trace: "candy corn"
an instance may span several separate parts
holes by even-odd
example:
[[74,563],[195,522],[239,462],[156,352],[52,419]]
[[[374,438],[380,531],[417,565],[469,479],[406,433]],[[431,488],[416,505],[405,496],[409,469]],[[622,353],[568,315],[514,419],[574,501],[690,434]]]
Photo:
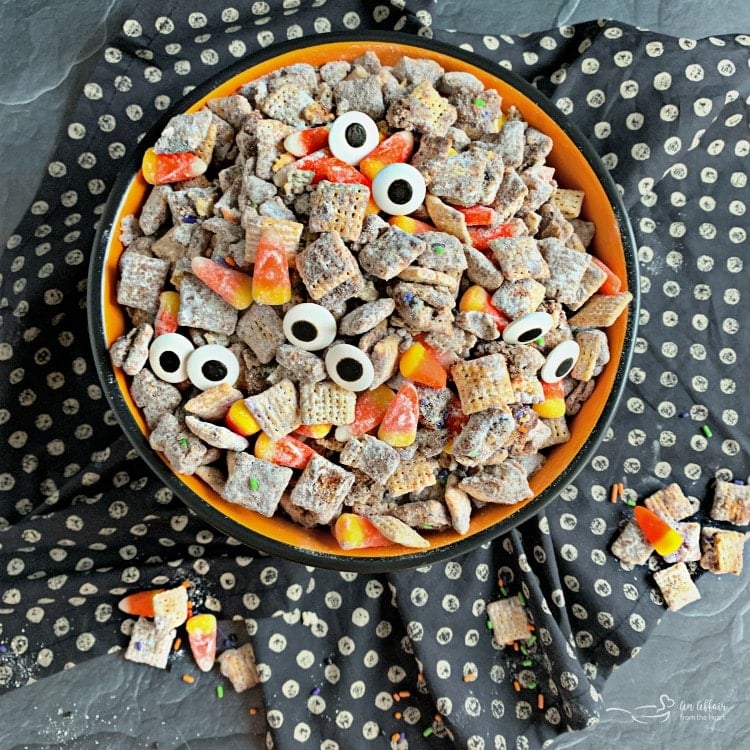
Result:
[[355,184],[363,184],[370,188],[370,180],[355,167],[342,160],[332,156],[326,148],[312,153],[297,160],[294,164],[295,169],[314,172],[313,184],[325,180],[336,183]]
[[455,208],[464,216],[467,226],[483,226],[494,225],[497,220],[497,212],[491,206],[477,205],[467,207],[455,206]]
[[145,181],[153,185],[161,185],[191,179],[205,173],[208,167],[206,162],[192,153],[187,152],[183,153],[158,154],[150,147],[144,154],[142,165],[142,171]]
[[607,295],[612,295],[616,294],[620,291],[622,282],[618,276],[603,262],[594,256],[590,256],[593,264],[597,266],[607,274],[607,277],[598,290],[599,293]]
[[410,131],[405,130],[397,132],[381,141],[359,164],[359,171],[371,181],[382,168],[390,164],[408,161],[414,149],[414,134]]
[[155,595],[162,593],[165,589],[157,589],[138,592],[129,595],[120,600],[117,607],[124,613],[135,616],[141,616],[149,618],[154,618],[154,613],[153,600]]
[[353,437],[360,436],[371,431],[380,425],[388,407],[396,394],[386,385],[381,385],[374,389],[365,391],[358,394],[355,409],[355,417],[352,423],[338,427],[335,432],[335,439],[344,442]]
[[261,430],[260,426],[248,408],[244,399],[240,399],[231,405],[224,419],[226,426],[231,430],[241,436],[247,437],[257,433]]
[[290,301],[292,292],[286,253],[283,249],[261,238],[256,248],[255,263],[252,279],[252,295],[257,303],[269,305],[280,305]]
[[202,256],[195,256],[191,262],[191,267],[196,276],[213,291],[237,310],[244,310],[252,303],[253,299],[252,289],[254,280],[247,274]]
[[329,128],[325,126],[319,126],[301,130],[295,131],[285,138],[284,143],[284,147],[286,151],[299,158],[325,148],[328,142]]
[[415,342],[406,349],[401,356],[399,363],[399,368],[402,375],[415,382],[434,388],[444,388],[447,381],[447,372],[429,349],[421,343]]
[[301,436],[317,439],[325,437],[330,431],[332,427],[332,423],[319,423],[321,424],[303,425],[298,426],[294,432],[294,433]]
[[172,333],[176,331],[178,327],[177,316],[179,309],[180,297],[179,292],[173,291],[162,291],[159,297],[159,306],[155,317],[154,328],[154,335],[158,336],[165,333]]
[[469,226],[468,231],[472,246],[478,250],[484,250],[488,248],[488,242],[493,239],[513,237],[515,233],[515,225],[512,223],[500,223],[487,227],[481,226]]
[[283,437],[278,440],[274,440],[261,431],[256,440],[254,451],[255,457],[281,466],[303,469],[307,466],[315,451],[304,443],[289,435]]
[[654,512],[644,506],[635,506],[634,511],[634,516],[637,524],[648,541],[652,544],[659,555],[666,556],[671,554],[678,550],[682,544],[682,536],[671,526]]
[[216,617],[211,614],[201,614],[192,616],[188,619],[185,626],[187,631],[190,650],[197,665],[201,671],[208,672],[213,668],[216,653],[217,633],[217,626]]
[[471,311],[485,312],[492,317],[499,331],[501,331],[508,325],[509,321],[507,317],[492,302],[491,297],[488,291],[479,285],[472,285],[464,292],[459,303],[459,310],[466,312]]
[[351,513],[342,513],[336,521],[332,529],[334,537],[342,549],[356,549],[385,546],[391,543],[367,518]]
[[407,215],[395,215],[388,218],[388,223],[397,227],[410,234],[417,234],[422,232],[435,231],[435,227],[427,223]]
[[542,385],[545,396],[545,400],[539,403],[533,404],[532,409],[542,418],[556,418],[564,416],[566,411],[566,406],[564,398],[564,390],[563,381],[561,380],[551,383],[542,381]]
[[378,437],[393,447],[406,447],[412,444],[416,438],[419,413],[419,398],[417,390],[413,383],[407,381],[400,387],[395,396],[388,406],[378,429]]

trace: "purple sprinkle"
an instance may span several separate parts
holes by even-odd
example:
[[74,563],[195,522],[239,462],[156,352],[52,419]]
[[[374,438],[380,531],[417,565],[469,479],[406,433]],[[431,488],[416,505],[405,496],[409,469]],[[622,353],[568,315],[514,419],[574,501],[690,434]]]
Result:
[[143,647],[143,646],[142,642],[138,641],[137,641],[135,645],[137,651],[141,651]]
[[228,648],[232,646],[233,645],[233,641],[229,638],[225,638],[223,642],[224,647]]
[[318,685],[311,690],[311,695],[316,696],[320,694],[321,693],[321,689]]
[[182,222],[188,224],[193,224],[197,222],[197,218],[193,216],[187,216],[183,217]]
[[682,418],[687,418],[691,415],[690,414],[689,412],[684,412],[679,415],[681,419]]
[[8,648],[4,645],[0,645],[0,653],[7,653]]
[[743,485],[745,484],[743,480],[741,479],[734,479],[733,482],[734,484],[739,485]]
[[445,422],[441,420],[437,425],[439,429],[443,429],[445,426]]
[[414,299],[414,293],[410,292],[408,292],[403,295],[403,301],[408,304],[409,303]]

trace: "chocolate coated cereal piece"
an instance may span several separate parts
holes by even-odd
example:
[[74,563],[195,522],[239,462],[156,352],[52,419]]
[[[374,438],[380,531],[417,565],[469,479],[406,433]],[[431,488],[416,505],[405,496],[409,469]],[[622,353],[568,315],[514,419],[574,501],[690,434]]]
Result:
[[164,287],[171,264],[166,260],[154,257],[150,257],[130,251],[122,254],[119,263],[120,276],[117,286],[117,301],[119,305],[137,308],[153,314],[157,312],[159,304],[159,296]]
[[682,537],[683,542],[680,548],[675,552],[669,555],[664,556],[664,560],[669,563],[686,562],[692,562],[699,561],[701,557],[700,540],[701,524],[696,522],[682,522],[676,524],[675,528]]
[[229,463],[229,472],[221,496],[226,500],[254,510],[262,515],[269,517],[273,515],[293,473],[291,468],[279,466],[257,458],[245,452],[227,454],[233,458]]
[[350,78],[333,84],[333,91],[336,103],[337,114],[340,115],[347,111],[355,110],[366,114],[376,121],[382,118],[385,111],[385,105],[380,84],[376,76],[369,76],[362,78]]
[[741,575],[743,568],[743,549],[747,536],[744,532],[731,531],[710,527],[702,527],[701,532],[701,546],[702,554],[699,566],[715,574],[728,573],[735,575]]
[[337,232],[343,240],[356,241],[360,236],[371,191],[365,185],[336,183],[323,180],[312,189],[308,227],[310,231],[319,233],[328,232]]
[[412,459],[408,460],[403,459],[387,481],[386,487],[391,497],[398,497],[413,492],[417,492],[427,487],[435,485],[437,481],[436,476],[438,467],[437,462],[424,456],[421,452],[417,452]]
[[457,114],[456,108],[436,91],[428,80],[423,80],[418,84],[406,95],[390,104],[386,113],[386,120],[391,127],[431,134],[441,137],[446,136],[450,128],[456,120]]
[[300,383],[309,383],[322,381],[328,376],[323,360],[312,352],[303,350],[291,344],[284,343],[280,345],[276,351],[276,361],[290,373],[290,378]]
[[189,431],[185,430],[174,415],[170,412],[163,414],[153,428],[149,438],[149,444],[155,450],[161,451],[174,472],[181,474],[190,475],[194,474],[197,468],[204,463],[207,451],[206,445]]
[[296,260],[296,266],[309,295],[314,300],[319,300],[347,281],[358,281],[363,284],[362,275],[356,260],[337,232],[324,232],[298,254]]
[[338,322],[338,333],[347,336],[358,336],[370,330],[389,317],[395,308],[395,303],[392,299],[385,297],[359,306],[348,313]]
[[286,339],[283,330],[283,323],[281,318],[272,306],[254,303],[240,316],[236,326],[236,332],[239,337],[253,352],[261,364],[269,363],[274,359],[280,346],[285,343]]
[[486,613],[492,625],[493,638],[497,644],[502,647],[516,641],[528,639],[531,635],[526,611],[516,596],[487,603],[486,608]]
[[291,503],[300,508],[318,513],[321,518],[320,523],[328,523],[338,515],[354,482],[354,475],[331,461],[316,453],[312,457],[300,476],[290,494]]
[[340,462],[349,466],[358,469],[377,483],[384,484],[397,468],[400,462],[399,453],[393,447],[373,436],[366,434],[360,437],[355,437],[348,440],[340,455]]
[[653,574],[654,579],[662,594],[669,609],[676,612],[688,604],[701,598],[700,592],[692,580],[685,563],[680,562],[658,571]]
[[471,310],[473,311],[461,311],[457,313],[455,319],[456,325],[468,331],[480,339],[489,341],[496,339],[501,335],[492,316],[487,313]]
[[158,185],[152,187],[140,213],[138,221],[143,234],[149,236],[155,234],[169,217],[169,206],[167,198],[173,189],[168,185]]
[[422,500],[400,504],[391,511],[391,515],[401,520],[413,528],[424,530],[445,530],[451,526],[451,521],[445,504],[437,500]]
[[500,269],[483,253],[468,245],[464,245],[464,251],[467,264],[466,275],[472,283],[478,285],[491,292],[495,291],[504,282],[504,276]]
[[470,527],[470,521],[472,509],[472,504],[469,496],[459,485],[459,478],[454,474],[449,474],[445,489],[444,500],[450,515],[452,525],[455,531],[462,535],[466,534]]
[[180,405],[182,398],[180,391],[174,386],[158,379],[154,375],[149,369],[143,368],[134,376],[130,385],[130,392],[134,401],[142,410],[148,427],[153,428],[164,414],[171,414]]
[[232,404],[243,397],[241,390],[225,382],[206,389],[190,399],[185,404],[185,410],[204,420],[215,421],[223,419]]
[[380,279],[388,280],[396,276],[405,268],[419,257],[427,248],[427,244],[418,236],[409,234],[397,227],[390,227],[375,240],[362,247],[359,253],[359,262],[364,270]]
[[223,450],[242,451],[247,449],[249,445],[249,441],[244,437],[223,426],[204,421],[192,415],[185,416],[185,423],[189,430],[201,440],[209,445]]
[[238,316],[238,311],[208,287],[193,274],[186,273],[183,277],[180,286],[180,301],[177,319],[178,325],[217,333],[230,334],[234,333]]
[[740,485],[717,479],[714,490],[713,501],[710,516],[713,520],[726,521],[741,526],[747,526],[750,522],[750,485]]
[[146,665],[162,669],[166,668],[176,633],[175,629],[165,630],[158,630],[155,624],[143,617],[139,617],[134,624],[128,646],[124,654],[124,658],[132,662]]
[[550,271],[540,251],[534,238],[526,236],[496,239],[488,241],[488,246],[492,250],[504,277],[509,280],[516,280],[530,278],[541,280],[547,279],[550,275]]
[[[584,273],[579,286],[576,292],[576,301],[567,304],[569,309],[575,311],[581,308],[601,286],[607,278],[606,272],[594,263],[589,263]],[[579,249],[575,252],[582,252]]]
[[251,643],[246,643],[239,647],[224,650],[218,657],[221,674],[227,678],[238,693],[254,687],[259,684],[259,678],[257,672],[254,652]]
[[625,525],[611,546],[611,553],[619,559],[624,568],[629,570],[636,566],[645,564],[654,551],[654,547],[646,538],[637,523],[631,519]]
[[528,188],[523,180],[515,170],[506,168],[501,179],[492,207],[496,210],[500,221],[506,222],[519,212],[525,202],[528,195]]
[[529,486],[525,469],[516,460],[508,459],[499,465],[486,467],[473,474],[462,479],[459,486],[468,494],[475,499],[485,502],[511,505],[532,497],[534,493]]
[[153,327],[148,323],[143,323],[117,339],[110,348],[110,357],[114,365],[122,368],[125,373],[132,376],[136,375],[145,365],[148,360],[149,348],[154,332]]
[[514,281],[505,280],[501,286],[495,291],[492,297],[492,303],[511,319],[515,319],[537,310],[545,298],[545,286],[534,279],[527,278]]
[[494,454],[506,446],[517,425],[509,410],[507,407],[499,409],[489,409],[471,415],[459,434],[455,436],[452,449],[453,454],[460,462],[462,458],[469,458],[468,465],[481,465]]

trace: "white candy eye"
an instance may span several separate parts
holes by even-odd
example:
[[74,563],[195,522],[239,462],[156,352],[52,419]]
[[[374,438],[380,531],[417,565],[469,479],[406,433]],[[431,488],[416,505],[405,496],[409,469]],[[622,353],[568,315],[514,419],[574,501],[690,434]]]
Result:
[[337,328],[336,320],[327,309],[314,303],[301,303],[290,308],[283,319],[283,330],[286,337],[289,342],[307,351],[318,351],[330,345],[336,336]]
[[423,203],[426,193],[426,188],[423,176],[415,167],[405,163],[394,163],[383,168],[377,173],[372,183],[372,195],[379,208],[386,213],[393,215],[406,215],[416,210]]
[[160,379],[169,383],[180,383],[188,379],[187,362],[195,348],[191,341],[182,334],[172,332],[159,335],[153,341],[149,350],[149,363],[154,374]]
[[200,347],[191,354],[187,362],[187,373],[190,380],[194,385],[202,390],[225,383],[232,385],[237,381],[240,371],[239,363],[232,351],[222,345],[214,344],[209,344]]
[[550,383],[556,382],[567,376],[571,372],[575,365],[579,356],[580,348],[578,344],[573,340],[566,340],[554,347],[549,353],[545,362],[540,371],[540,376],[543,381]]
[[329,349],[325,358],[325,365],[328,373],[332,380],[341,387],[351,391],[362,391],[368,388],[374,377],[374,369],[368,356],[362,351],[356,347],[348,344],[337,344]]
[[503,339],[506,343],[515,344],[522,344],[529,343],[543,336],[551,329],[553,322],[551,315],[545,312],[540,311],[527,314],[513,321],[504,328],[503,333]]
[[338,117],[331,126],[328,138],[328,145],[331,152],[334,156],[350,164],[355,165],[371,152],[379,143],[379,132],[375,121],[366,114],[356,111],[349,111]]

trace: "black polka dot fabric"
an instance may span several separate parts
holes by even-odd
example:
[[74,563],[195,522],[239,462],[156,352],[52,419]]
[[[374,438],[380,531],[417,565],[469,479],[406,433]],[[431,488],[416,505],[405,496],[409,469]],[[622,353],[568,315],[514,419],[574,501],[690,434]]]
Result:
[[[623,481],[629,497],[643,497],[672,480],[706,507],[713,478],[747,481],[748,407],[742,396],[742,364],[749,340],[741,306],[747,288],[749,35],[694,40],[660,36],[608,21],[517,37],[469,35],[433,28],[429,3],[279,0],[239,4],[143,3],[106,46],[65,127],[38,196],[0,255],[1,511],[0,687],[9,690],[125,645],[133,621],[117,609],[118,598],[133,591],[190,579],[196,609],[245,620],[256,651],[268,717],[268,747],[340,749],[353,747],[523,749],[545,746],[557,733],[594,723],[601,708],[600,689],[613,668],[636,654],[665,609],[648,570],[624,571],[607,550],[631,508],[608,502],[611,484]],[[358,575],[308,568],[256,553],[206,526],[157,481],[117,426],[97,379],[87,337],[86,274],[95,228],[122,161],[152,124],[191,87],[237,60],[277,41],[369,28],[388,28],[440,39],[473,51],[535,83],[590,139],[617,183],[634,229],[642,273],[640,325],[628,386],[616,419],[590,464],[543,514],[496,541],[455,560],[388,575]],[[523,649],[498,648],[487,625],[486,603],[505,597],[519,597],[534,625],[533,637]]]

